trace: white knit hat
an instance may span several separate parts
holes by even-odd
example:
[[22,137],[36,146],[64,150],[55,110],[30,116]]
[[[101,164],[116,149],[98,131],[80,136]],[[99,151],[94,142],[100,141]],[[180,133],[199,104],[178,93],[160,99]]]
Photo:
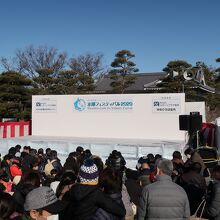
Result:
[[82,183],[87,183],[92,182],[97,183],[98,181],[98,177],[99,175],[97,166],[95,165],[93,160],[91,159],[86,159],[80,169],[79,176],[81,184]]

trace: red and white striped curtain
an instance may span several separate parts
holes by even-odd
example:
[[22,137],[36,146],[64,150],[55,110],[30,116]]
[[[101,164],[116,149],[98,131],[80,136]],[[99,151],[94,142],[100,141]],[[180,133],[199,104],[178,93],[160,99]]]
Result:
[[26,136],[31,134],[31,131],[30,122],[0,122],[0,139],[3,138],[8,138],[17,137]]

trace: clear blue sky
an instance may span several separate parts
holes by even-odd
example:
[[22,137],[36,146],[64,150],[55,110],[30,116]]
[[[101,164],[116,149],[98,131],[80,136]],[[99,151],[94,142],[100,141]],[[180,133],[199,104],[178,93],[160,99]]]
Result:
[[43,45],[51,46],[57,48],[60,52],[66,51],[69,57],[77,56],[89,52],[94,53],[101,52],[104,56],[104,64],[109,67],[117,50],[126,49],[131,50],[136,56],[134,60],[141,72],[152,72],[161,71],[164,66],[171,60],[176,59],[182,59],[187,61],[192,64],[200,60],[211,66],[215,67],[219,66],[215,61],[216,57],[220,57],[220,0],[76,0],[6,0],[0,2],[0,56],[12,57],[17,49],[23,49],[30,45],[38,46]]

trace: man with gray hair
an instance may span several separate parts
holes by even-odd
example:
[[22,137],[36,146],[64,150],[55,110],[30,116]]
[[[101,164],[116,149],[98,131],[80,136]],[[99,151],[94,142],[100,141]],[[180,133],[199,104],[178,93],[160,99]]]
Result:
[[172,183],[171,175],[173,171],[173,165],[171,160],[165,159],[160,159],[157,164],[157,181],[144,187],[140,198],[139,205],[137,213],[137,220],[143,220],[147,219],[150,220],[162,219],[177,220],[189,219],[190,215],[190,211],[188,199],[186,194],[183,188],[173,182]]

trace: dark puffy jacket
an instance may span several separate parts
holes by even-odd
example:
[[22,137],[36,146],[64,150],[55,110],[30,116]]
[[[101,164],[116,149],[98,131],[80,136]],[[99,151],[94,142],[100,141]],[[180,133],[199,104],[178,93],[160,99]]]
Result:
[[138,182],[137,180],[131,179],[127,179],[125,183],[125,185],[127,189],[127,190],[132,202],[136,205],[138,206],[139,204],[139,198],[141,194],[142,190],[142,188]]
[[110,213],[119,217],[124,217],[126,213],[124,206],[118,203],[111,199],[100,190],[97,186],[78,184],[74,185],[73,185],[69,192],[66,193],[63,199],[69,203],[67,207],[60,216],[60,219],[67,220],[91,220],[95,215],[98,208],[101,208]]
[[79,172],[79,163],[76,158],[75,158],[71,156],[69,156],[66,160],[63,167],[63,172],[70,171],[75,171],[73,172],[77,175]]
[[16,209],[19,213],[23,213],[24,209],[24,205],[25,199],[27,194],[35,188],[37,188],[29,184],[28,185],[26,184],[22,185],[24,184],[18,184],[16,187],[16,189],[13,195],[13,198],[16,204]]
[[206,184],[205,178],[200,174],[195,171],[191,171],[193,170],[189,171],[183,174],[180,179],[179,185],[181,185],[183,187],[188,184],[192,184],[198,187],[199,188],[203,189],[205,191],[207,187]]
[[162,175],[157,177],[157,181],[144,187],[140,200],[138,209],[137,213],[138,217],[137,220],[142,220],[146,219],[151,220],[161,219],[178,220],[189,219],[190,213],[189,204],[187,196],[185,192],[181,187],[176,184],[172,182],[171,177],[166,175]]
[[187,194],[189,200],[191,215],[193,215],[201,202],[204,195],[206,191],[206,185],[205,178],[200,174],[194,171],[190,171],[188,172],[183,174],[180,178],[179,185],[181,185],[183,187]]
[[213,184],[210,197],[210,200],[206,206],[204,213],[204,217],[209,218],[211,220],[220,220],[220,181],[215,181]]
[[142,188],[139,183],[138,181],[139,175],[140,177],[140,172],[136,170],[132,170],[127,168],[125,171],[126,173],[125,185],[127,189],[127,190],[132,202],[136,205],[140,204],[139,203],[139,198],[141,194],[142,190]]
[[[95,215],[92,219],[93,220],[118,220],[123,219],[110,213],[101,208],[98,208]],[[108,195],[108,196],[122,206],[123,206],[122,197],[121,193],[116,193],[112,194]]]

